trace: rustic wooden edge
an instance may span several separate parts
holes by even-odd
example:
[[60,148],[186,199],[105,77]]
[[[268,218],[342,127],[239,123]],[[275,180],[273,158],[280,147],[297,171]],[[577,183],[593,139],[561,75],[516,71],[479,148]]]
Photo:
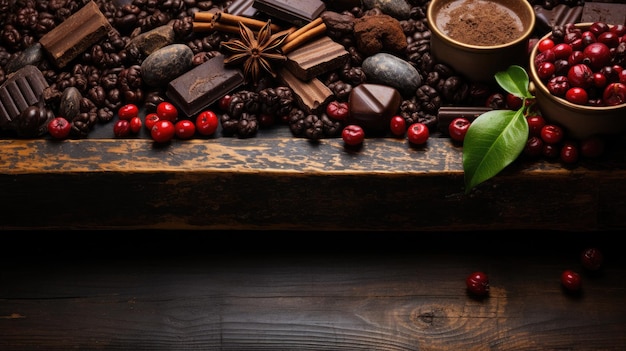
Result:
[[626,163],[621,152],[611,154],[607,159],[585,163],[569,168],[553,161],[516,162],[495,177],[465,195],[463,184],[462,148],[445,138],[431,138],[425,147],[410,147],[406,140],[390,138],[367,139],[363,147],[357,150],[347,149],[340,138],[324,139],[318,142],[277,134],[264,137],[243,139],[223,137],[182,141],[161,145],[146,139],[88,139],[57,142],[50,140],[0,140],[0,187],[4,199],[0,208],[5,217],[2,224],[3,229],[58,228],[115,228],[369,230],[459,230],[532,228],[590,230],[624,228],[626,205],[619,194],[625,194]]

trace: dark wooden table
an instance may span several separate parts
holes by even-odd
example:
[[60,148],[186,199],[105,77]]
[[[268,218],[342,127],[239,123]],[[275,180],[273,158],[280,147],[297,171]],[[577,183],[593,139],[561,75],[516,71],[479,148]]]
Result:
[[[192,231],[181,232],[151,230],[122,232],[87,231],[79,235],[57,232],[42,236],[26,232],[4,233],[0,262],[0,350],[241,350],[423,350],[626,350],[626,260],[615,233],[511,231],[498,234],[491,232],[278,232],[236,231],[232,232]],[[465,291],[465,277],[476,269],[488,273],[491,285],[489,297],[475,299]],[[583,248],[591,246],[601,247],[605,256],[604,268],[594,274],[583,270],[578,257]],[[564,269],[578,270],[583,276],[583,293],[574,296],[563,292],[558,278]]]

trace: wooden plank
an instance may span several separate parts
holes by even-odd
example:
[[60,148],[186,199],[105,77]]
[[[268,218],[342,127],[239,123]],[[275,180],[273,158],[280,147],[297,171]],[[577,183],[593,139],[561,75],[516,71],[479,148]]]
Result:
[[462,149],[453,145],[445,138],[432,138],[425,148],[409,147],[406,141],[390,138],[369,139],[360,151],[347,151],[340,139],[327,139],[317,143],[280,134],[248,139],[226,138],[180,141],[158,146],[147,139],[91,139],[54,142],[47,140],[0,140],[0,189],[5,200],[0,205],[2,228],[150,228],[225,229],[416,230],[457,230],[529,228],[588,230],[625,228],[626,224],[626,206],[620,194],[626,193],[626,164],[621,151],[604,160],[584,163],[571,170],[555,162],[517,162],[469,194],[464,195],[462,161]]

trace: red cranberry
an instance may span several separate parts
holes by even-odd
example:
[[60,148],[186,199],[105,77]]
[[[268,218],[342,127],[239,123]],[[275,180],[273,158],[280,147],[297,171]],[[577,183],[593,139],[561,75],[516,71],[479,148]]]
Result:
[[534,115],[530,115],[526,117],[529,129],[529,135],[532,136],[540,136],[541,130],[546,124],[546,122],[542,115],[535,114]]
[[430,135],[428,127],[426,124],[419,122],[415,122],[408,127],[407,134],[408,141],[412,144],[417,145],[421,145],[426,143]]
[[326,108],[326,112],[329,117],[336,120],[347,120],[349,113],[349,106],[347,102],[331,101]]
[[573,87],[580,87],[585,88],[589,87],[593,79],[593,72],[591,68],[585,64],[575,64],[569,68],[567,75],[567,80],[568,78],[569,84]]
[[549,49],[552,49],[555,45],[554,41],[551,39],[547,38],[542,40],[537,43],[537,48],[540,53],[543,52],[544,52]]
[[579,273],[572,270],[564,270],[561,275],[561,283],[564,288],[568,291],[572,292],[576,292],[580,290],[582,286],[582,282]]
[[540,134],[543,141],[547,144],[557,144],[563,139],[564,135],[564,130],[560,126],[553,124],[547,124],[542,127]]
[[554,51],[555,57],[557,59],[567,59],[572,52],[572,46],[568,44],[564,43],[559,43],[554,46],[552,50]]
[[592,247],[591,248],[587,248],[582,251],[581,256],[581,262],[584,268],[591,271],[595,271],[601,268],[604,260],[602,252],[598,248]]
[[344,127],[342,131],[342,138],[345,144],[349,146],[358,146],[363,143],[365,138],[365,134],[363,128],[357,125],[352,124]]
[[399,115],[396,115],[391,118],[390,123],[390,130],[393,135],[397,137],[402,137],[405,135],[406,131],[406,121],[403,117]]
[[536,136],[530,136],[527,141],[525,147],[523,151],[524,155],[534,158],[539,156],[542,155],[544,144],[544,143],[540,137]]
[[596,37],[602,33],[606,32],[607,31],[611,29],[607,23],[597,21],[591,24],[588,30],[593,33]]
[[542,155],[547,159],[554,160],[560,157],[560,149],[557,145],[553,144],[549,144],[544,142],[542,151]]
[[587,103],[589,99],[587,92],[583,87],[572,87],[567,91],[565,95],[565,99],[570,102],[576,104],[583,105],[587,104]]
[[575,143],[571,142],[566,142],[561,148],[560,157],[561,161],[568,164],[576,163],[578,160],[579,156],[579,152],[578,147]]
[[471,123],[468,118],[460,117],[454,119],[449,125],[449,135],[452,140],[459,142],[463,142],[468,129],[469,129]]
[[590,44],[583,49],[583,54],[585,58],[589,60],[589,65],[594,69],[599,69],[609,63],[611,59],[611,55],[609,47],[605,44],[600,42]]
[[477,271],[472,273],[466,277],[466,282],[467,290],[472,294],[479,296],[484,296],[488,294],[490,288],[488,276],[483,272]]
[[553,76],[554,75],[556,71],[556,67],[554,63],[550,62],[542,62],[537,68],[537,73],[538,77],[542,80],[546,80]]
[[509,92],[506,96],[506,104],[509,109],[513,110],[517,110],[521,108],[523,103],[523,99],[519,97],[510,93]]
[[563,76],[557,76],[550,79],[546,85],[547,89],[549,90],[551,94],[560,97],[564,97],[566,92],[571,87],[567,77]]
[[612,83],[608,84],[603,93],[603,97],[602,98],[605,104],[611,106],[619,105],[625,103],[626,103],[626,84],[620,83]]
[[597,41],[606,45],[606,46],[610,48],[614,48],[618,46],[619,44],[619,38],[620,36],[615,33],[611,31],[607,31],[607,32],[602,33],[597,37]]

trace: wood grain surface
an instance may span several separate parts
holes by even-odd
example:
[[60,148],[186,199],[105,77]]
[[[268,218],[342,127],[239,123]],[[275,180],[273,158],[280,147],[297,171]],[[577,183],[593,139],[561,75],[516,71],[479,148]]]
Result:
[[[206,232],[134,231],[121,233],[88,232],[82,237],[72,235],[36,236],[25,233],[18,239],[5,239],[0,268],[0,350],[346,350],[617,350],[626,348],[625,260],[613,234],[560,232],[456,233],[322,233]],[[490,276],[490,296],[475,300],[465,291],[465,277],[474,270],[483,270]],[[604,267],[594,275],[582,270],[578,258],[582,249],[590,245],[600,248],[606,254]],[[560,288],[559,275],[566,267],[582,272],[583,294],[569,295]]]

